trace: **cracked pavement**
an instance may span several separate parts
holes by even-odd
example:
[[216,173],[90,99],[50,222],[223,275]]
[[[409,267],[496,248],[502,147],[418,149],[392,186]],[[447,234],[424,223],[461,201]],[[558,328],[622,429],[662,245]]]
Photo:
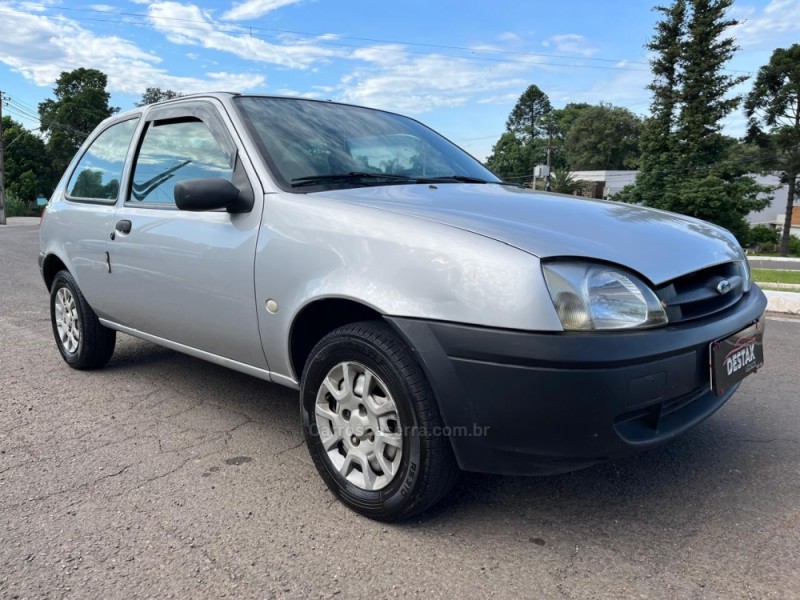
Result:
[[337,503],[319,479],[303,444],[296,393],[121,334],[109,367],[95,372],[77,372],[64,365],[52,340],[46,293],[37,269],[38,227],[0,227],[0,598],[232,597],[239,598],[415,597],[578,598],[800,598],[800,413],[797,358],[800,347],[800,321],[771,320],[767,323],[766,364],[717,415],[670,445],[636,457],[561,476],[528,479],[466,474],[447,503],[404,525],[383,525],[353,514]]

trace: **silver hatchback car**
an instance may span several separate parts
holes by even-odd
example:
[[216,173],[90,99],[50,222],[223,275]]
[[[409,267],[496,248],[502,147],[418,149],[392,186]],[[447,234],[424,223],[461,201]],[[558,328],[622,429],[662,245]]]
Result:
[[545,474],[572,470],[655,446],[698,424],[729,399],[743,378],[762,365],[764,294],[752,283],[745,255],[730,232],[691,218],[630,205],[534,192],[503,182],[465,152],[415,120],[387,112],[329,102],[236,94],[211,94],[185,97],[118,114],[101,124],[81,148],[54,193],[42,222],[40,265],[51,299],[52,328],[61,355],[72,368],[95,369],[111,359],[118,331],[299,390],[302,421],[310,454],[330,490],[350,508],[381,521],[406,518],[430,507],[449,491],[460,470],[513,474]]

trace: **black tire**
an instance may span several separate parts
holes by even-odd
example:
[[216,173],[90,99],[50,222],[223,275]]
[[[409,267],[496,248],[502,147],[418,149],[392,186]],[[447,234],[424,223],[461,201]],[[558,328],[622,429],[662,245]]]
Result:
[[[336,497],[349,508],[370,518],[382,521],[393,521],[411,517],[431,507],[448,493],[457,479],[459,471],[449,440],[443,434],[442,420],[431,388],[424,373],[407,346],[384,322],[366,321],[343,326],[326,335],[313,349],[306,364],[301,385],[301,408],[306,440],[312,458],[322,478]],[[368,490],[349,481],[337,469],[323,446],[315,414],[318,393],[331,370],[345,361],[368,368],[392,396],[402,428],[402,455],[393,478],[382,489]]]
[[[95,369],[103,366],[109,361],[114,352],[116,337],[116,331],[103,326],[81,292],[74,278],[68,271],[62,270],[54,278],[50,292],[50,308],[52,328],[58,349],[65,362],[71,367],[77,369]],[[74,300],[78,337],[76,347],[70,347],[69,339],[65,341],[59,333],[57,315],[57,299],[62,288]]]

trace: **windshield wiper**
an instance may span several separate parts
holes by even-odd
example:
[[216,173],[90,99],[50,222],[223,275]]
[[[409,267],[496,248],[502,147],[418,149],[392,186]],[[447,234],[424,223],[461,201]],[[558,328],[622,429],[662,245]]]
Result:
[[505,185],[523,188],[524,186],[518,183],[510,182],[501,180],[497,181],[490,181],[475,177],[460,175],[450,175],[452,176],[430,177],[426,177],[418,179],[419,182],[429,183],[446,182],[456,182],[469,183]]
[[371,179],[375,180],[379,179],[397,181],[417,181],[417,179],[409,176],[393,174],[362,172],[350,172],[346,173],[319,174],[301,177],[292,179],[291,186],[296,187],[310,185],[314,185],[327,182],[347,181],[365,179]]
[[499,183],[489,181],[475,177],[454,174],[449,176],[429,177],[423,177],[419,180],[426,182],[448,182],[452,181],[466,183],[477,183],[481,184],[492,183]]

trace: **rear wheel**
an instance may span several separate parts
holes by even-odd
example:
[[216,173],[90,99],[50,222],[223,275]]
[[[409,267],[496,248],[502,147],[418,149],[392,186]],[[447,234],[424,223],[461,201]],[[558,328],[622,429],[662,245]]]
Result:
[[53,333],[60,353],[69,366],[78,369],[89,369],[98,368],[106,364],[113,354],[116,338],[116,332],[101,325],[98,318],[82,294],[73,276],[68,271],[60,271],[54,278],[51,288],[50,309]]
[[371,518],[388,521],[410,517],[432,506],[450,490],[459,472],[448,440],[443,434],[441,418],[431,389],[424,374],[406,345],[383,323],[370,321],[347,325],[332,332],[320,341],[311,352],[303,377],[301,391],[302,410],[306,439],[314,463],[329,488],[348,507]]

